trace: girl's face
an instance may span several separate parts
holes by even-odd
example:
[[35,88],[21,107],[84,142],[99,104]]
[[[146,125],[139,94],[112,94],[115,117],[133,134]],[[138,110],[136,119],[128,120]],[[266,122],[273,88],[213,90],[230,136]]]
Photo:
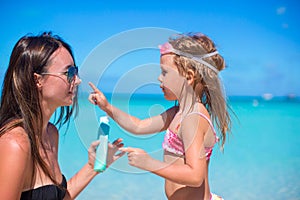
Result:
[[42,97],[42,101],[50,107],[54,109],[61,106],[68,106],[72,105],[76,92],[77,88],[81,81],[77,75],[69,82],[67,78],[67,75],[62,72],[67,72],[70,67],[74,65],[74,62],[71,55],[64,47],[60,47],[60,48],[56,50],[53,54],[50,59],[50,63],[47,67],[47,71],[42,76],[40,80],[40,86],[39,88],[41,92]]
[[160,61],[161,69],[161,73],[158,79],[161,82],[160,87],[162,88],[164,95],[165,99],[170,100],[178,100],[178,98],[181,92],[185,78],[179,74],[177,67],[173,61],[174,55],[170,54],[165,54],[161,56]]

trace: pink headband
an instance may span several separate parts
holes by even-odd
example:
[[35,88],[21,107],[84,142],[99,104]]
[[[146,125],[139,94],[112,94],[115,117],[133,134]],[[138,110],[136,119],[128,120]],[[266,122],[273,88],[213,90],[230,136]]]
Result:
[[215,51],[211,53],[200,55],[195,56],[191,54],[180,51],[181,50],[174,49],[172,45],[168,42],[167,42],[162,45],[159,45],[161,55],[163,55],[169,53],[173,53],[177,55],[186,57],[196,61],[204,65],[212,70],[213,70],[217,75],[219,71],[215,68],[215,67],[203,60],[203,58],[205,58],[218,54],[218,51]]

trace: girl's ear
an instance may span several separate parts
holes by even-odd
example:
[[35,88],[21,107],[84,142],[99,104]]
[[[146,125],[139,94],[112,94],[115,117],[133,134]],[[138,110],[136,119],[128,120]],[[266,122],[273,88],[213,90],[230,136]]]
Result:
[[35,83],[38,89],[40,90],[42,87],[42,80],[41,82],[42,76],[40,74],[34,73],[34,77]]
[[188,69],[186,74],[186,78],[189,85],[193,85],[195,79],[194,78],[195,74],[193,70],[189,69]]

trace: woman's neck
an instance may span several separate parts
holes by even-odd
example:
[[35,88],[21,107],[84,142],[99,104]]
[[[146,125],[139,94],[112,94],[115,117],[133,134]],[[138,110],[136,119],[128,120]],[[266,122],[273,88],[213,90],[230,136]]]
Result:
[[42,126],[43,134],[46,133],[47,133],[47,129],[48,125],[49,122],[51,117],[55,111],[55,109],[53,108],[45,102],[42,102],[41,105],[41,107],[43,115],[43,122]]

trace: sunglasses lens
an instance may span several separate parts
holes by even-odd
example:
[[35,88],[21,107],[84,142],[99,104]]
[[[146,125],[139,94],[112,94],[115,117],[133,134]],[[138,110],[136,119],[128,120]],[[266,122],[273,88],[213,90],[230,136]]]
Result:
[[71,82],[74,80],[75,75],[78,75],[78,67],[76,66],[71,66],[73,67],[69,67],[68,70],[68,81]]

